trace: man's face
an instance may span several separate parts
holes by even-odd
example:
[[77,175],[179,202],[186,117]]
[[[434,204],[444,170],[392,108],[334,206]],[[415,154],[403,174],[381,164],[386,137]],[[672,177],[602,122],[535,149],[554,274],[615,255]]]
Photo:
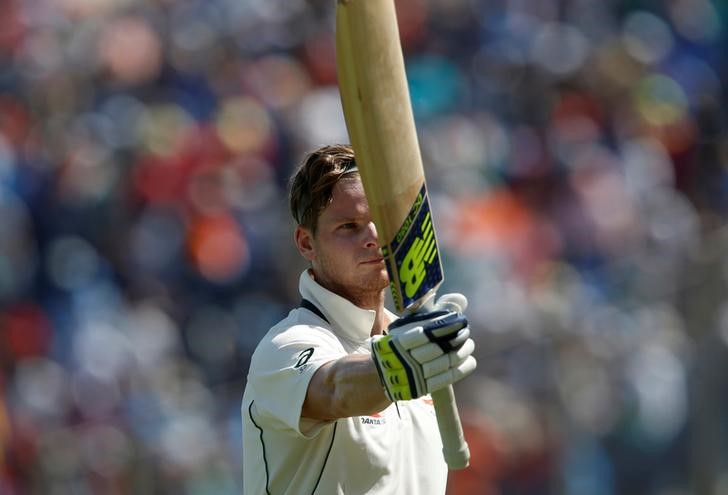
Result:
[[313,236],[309,230],[299,226],[296,232],[296,242],[303,256],[311,262],[315,278],[321,285],[363,307],[368,304],[372,297],[378,299],[383,289],[387,288],[389,281],[385,264],[380,252],[377,233],[370,214],[368,205],[360,179],[355,176],[341,180],[334,186],[331,203],[319,214],[317,232]]

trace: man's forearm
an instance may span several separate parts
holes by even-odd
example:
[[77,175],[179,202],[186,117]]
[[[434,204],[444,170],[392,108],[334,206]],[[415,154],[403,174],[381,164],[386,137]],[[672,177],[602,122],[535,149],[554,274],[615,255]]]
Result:
[[369,355],[349,355],[321,366],[312,379],[308,389],[302,412],[302,416],[314,419],[331,420],[347,417],[370,414],[381,411],[388,406],[390,402],[387,398],[382,387],[375,365]]

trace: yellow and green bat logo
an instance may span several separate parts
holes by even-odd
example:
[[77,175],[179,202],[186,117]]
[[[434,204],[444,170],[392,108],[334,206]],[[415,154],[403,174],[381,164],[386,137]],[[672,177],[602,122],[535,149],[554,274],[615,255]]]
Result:
[[383,248],[383,253],[387,262],[387,266],[394,301],[397,311],[402,311],[439,286],[443,279],[443,274],[433,226],[426,188],[424,184],[415,200],[411,209],[394,239]]

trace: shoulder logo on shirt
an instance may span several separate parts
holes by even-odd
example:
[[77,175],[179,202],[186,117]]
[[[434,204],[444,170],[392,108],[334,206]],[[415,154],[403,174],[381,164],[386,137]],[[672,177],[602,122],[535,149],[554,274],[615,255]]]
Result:
[[297,363],[293,367],[302,371],[305,369],[305,365],[307,364],[314,352],[314,348],[312,347],[300,352]]

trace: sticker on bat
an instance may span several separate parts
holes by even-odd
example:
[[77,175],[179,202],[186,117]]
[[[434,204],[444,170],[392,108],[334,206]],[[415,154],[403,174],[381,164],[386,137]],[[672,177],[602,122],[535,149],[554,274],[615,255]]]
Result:
[[443,279],[442,270],[434,231],[426,188],[424,184],[403,224],[393,241],[383,249],[387,264],[395,304],[398,310],[404,309],[436,287]]

